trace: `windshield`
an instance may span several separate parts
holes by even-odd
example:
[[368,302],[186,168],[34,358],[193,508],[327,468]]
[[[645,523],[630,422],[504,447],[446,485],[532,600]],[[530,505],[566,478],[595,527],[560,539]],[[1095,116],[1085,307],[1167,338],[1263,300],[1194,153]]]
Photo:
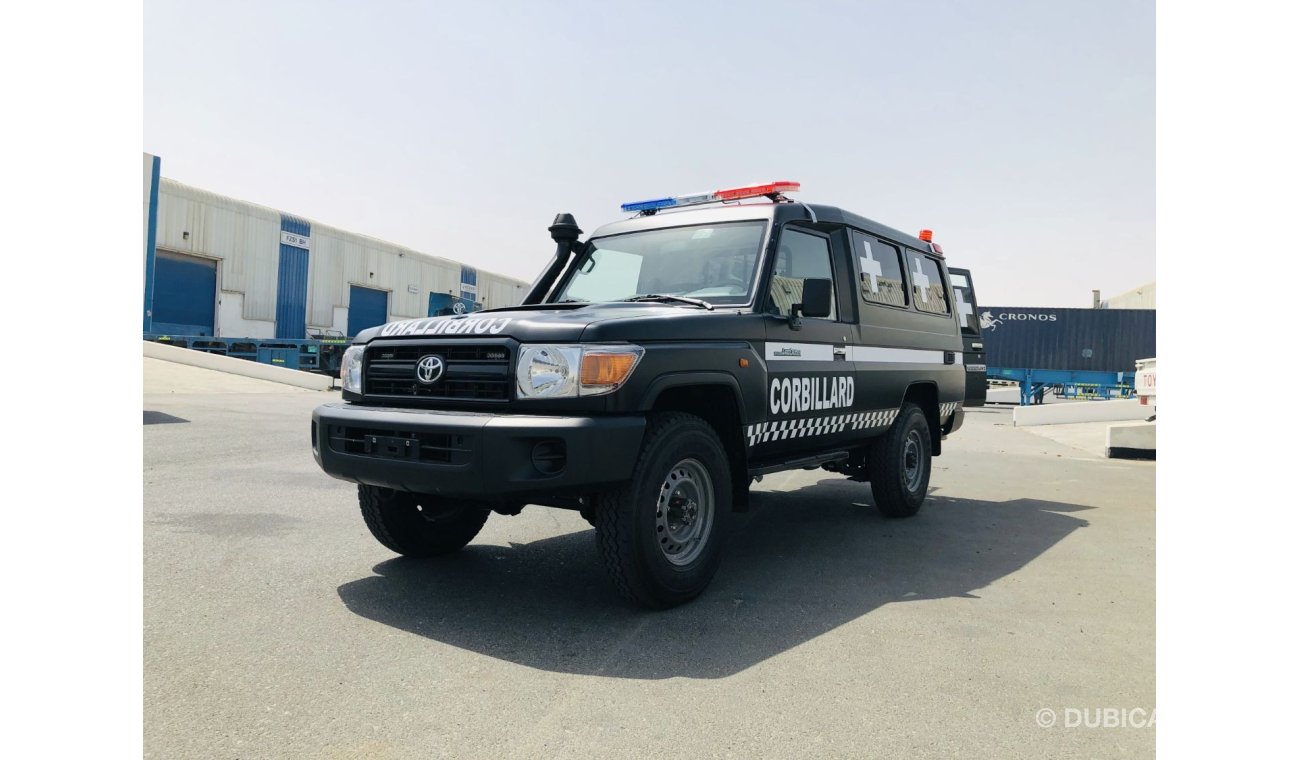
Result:
[[576,271],[555,297],[554,301],[607,302],[654,294],[691,297],[717,304],[743,304],[750,301],[755,270],[767,221],[750,221],[641,231],[596,239],[591,242]]

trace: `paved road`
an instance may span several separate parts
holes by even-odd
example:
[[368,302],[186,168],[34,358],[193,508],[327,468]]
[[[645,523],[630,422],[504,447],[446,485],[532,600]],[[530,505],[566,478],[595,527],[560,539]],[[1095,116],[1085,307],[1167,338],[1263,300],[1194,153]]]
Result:
[[[756,488],[753,511],[734,520],[724,565],[707,594],[683,609],[650,614],[624,606],[602,575],[591,529],[575,513],[532,507],[517,517],[494,516],[472,546],[452,557],[430,562],[398,560],[369,537],[357,512],[353,487],[320,474],[307,446],[310,409],[328,393],[146,393],[145,464],[145,747],[155,758],[418,757],[536,758],[548,753],[592,757],[1105,757],[1153,755],[1154,729],[1063,727],[1069,709],[1154,708],[1154,463],[1108,461],[1010,427],[1009,410],[974,411],[936,464],[931,501],[913,520],[885,521],[870,505],[870,489],[818,471],[772,475]],[[1058,725],[1042,729],[1034,717],[1042,707],[1056,711]]]

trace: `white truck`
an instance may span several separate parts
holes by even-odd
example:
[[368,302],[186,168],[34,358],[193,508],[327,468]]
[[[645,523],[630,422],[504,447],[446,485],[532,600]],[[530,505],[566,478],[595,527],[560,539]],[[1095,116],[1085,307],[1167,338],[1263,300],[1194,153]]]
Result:
[[1153,419],[1156,400],[1156,357],[1137,360],[1134,383],[1135,392],[1139,399],[1139,403],[1143,405],[1149,405],[1153,407]]

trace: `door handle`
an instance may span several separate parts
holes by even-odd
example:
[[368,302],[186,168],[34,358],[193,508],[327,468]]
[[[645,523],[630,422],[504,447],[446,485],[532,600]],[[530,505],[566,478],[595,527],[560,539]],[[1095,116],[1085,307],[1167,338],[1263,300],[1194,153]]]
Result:
[[944,365],[950,365],[955,363],[955,356],[954,352],[948,351],[944,351]]
[[833,349],[833,354],[834,358],[839,359],[847,359],[847,346],[835,346]]

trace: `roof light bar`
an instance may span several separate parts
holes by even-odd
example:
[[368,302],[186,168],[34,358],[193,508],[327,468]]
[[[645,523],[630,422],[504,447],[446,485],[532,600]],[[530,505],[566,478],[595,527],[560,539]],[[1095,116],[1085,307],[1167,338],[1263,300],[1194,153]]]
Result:
[[621,209],[625,212],[635,212],[652,213],[663,208],[679,207],[724,201],[733,201],[751,197],[774,196],[786,192],[798,191],[801,183],[786,181],[777,181],[768,183],[714,191],[710,193],[699,193],[673,197],[668,197],[622,204]]

